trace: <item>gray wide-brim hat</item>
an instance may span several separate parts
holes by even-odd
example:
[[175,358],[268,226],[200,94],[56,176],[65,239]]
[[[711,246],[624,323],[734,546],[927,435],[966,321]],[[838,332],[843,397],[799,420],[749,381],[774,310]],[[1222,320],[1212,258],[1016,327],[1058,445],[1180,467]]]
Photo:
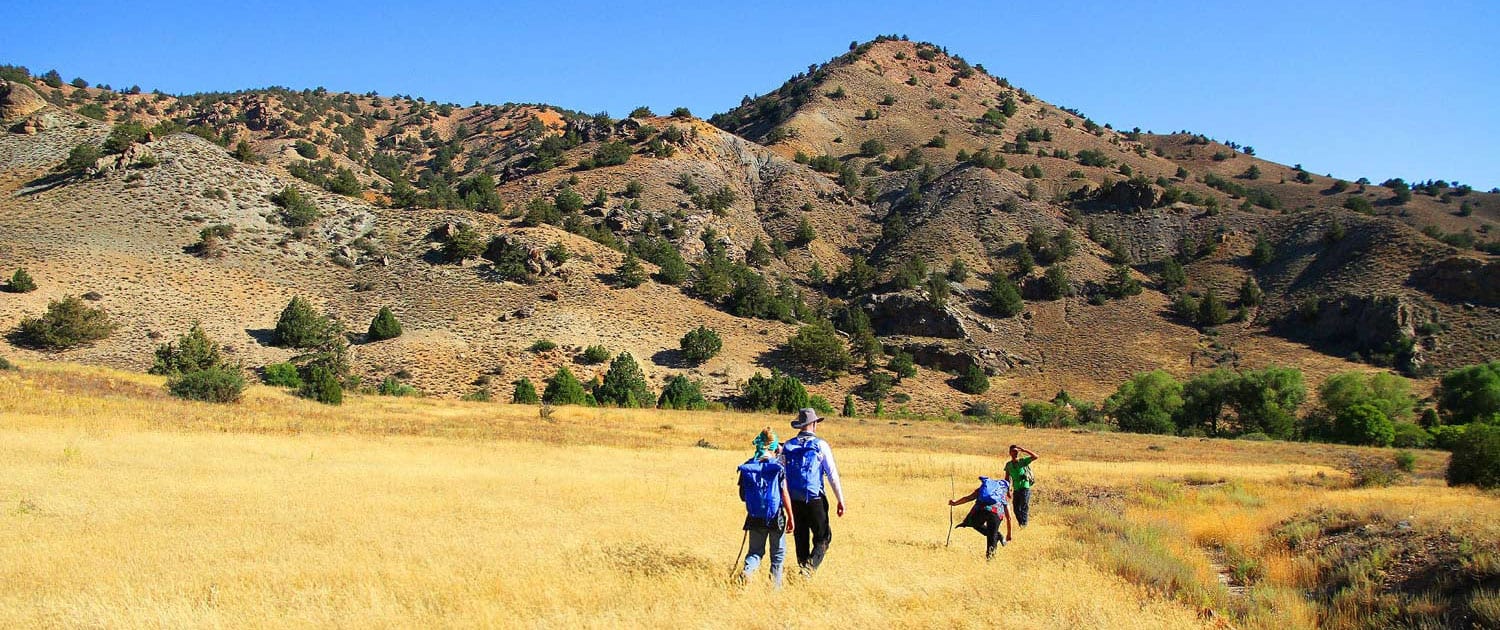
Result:
[[822,420],[817,414],[815,410],[811,408],[804,408],[799,411],[796,419],[791,424],[792,428],[797,429],[803,429]]

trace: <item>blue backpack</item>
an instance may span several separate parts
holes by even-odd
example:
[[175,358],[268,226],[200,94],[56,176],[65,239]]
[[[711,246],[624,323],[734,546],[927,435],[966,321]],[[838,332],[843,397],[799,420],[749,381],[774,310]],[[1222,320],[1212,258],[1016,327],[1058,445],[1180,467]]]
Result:
[[796,437],[783,444],[783,458],[786,464],[789,493],[795,501],[808,501],[823,494],[822,470],[819,455],[820,440],[815,437]]
[[1006,503],[1009,482],[981,476],[977,499],[978,503],[984,506],[1002,505]]
[[774,522],[782,508],[780,480],[783,473],[783,467],[774,460],[754,460],[738,466],[740,496],[746,505],[748,516],[768,522]]

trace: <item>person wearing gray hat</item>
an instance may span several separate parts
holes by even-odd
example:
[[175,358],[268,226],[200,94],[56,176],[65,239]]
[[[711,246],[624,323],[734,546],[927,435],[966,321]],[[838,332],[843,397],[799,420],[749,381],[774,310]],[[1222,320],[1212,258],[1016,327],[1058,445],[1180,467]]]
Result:
[[832,537],[829,521],[829,503],[825,491],[825,478],[836,500],[836,513],[841,518],[845,512],[845,503],[839,476],[831,448],[828,443],[815,435],[816,427],[822,420],[813,408],[803,408],[790,425],[801,432],[783,444],[782,456],[786,465],[787,481],[795,525],[794,534],[796,556],[803,575],[809,575],[821,565]]

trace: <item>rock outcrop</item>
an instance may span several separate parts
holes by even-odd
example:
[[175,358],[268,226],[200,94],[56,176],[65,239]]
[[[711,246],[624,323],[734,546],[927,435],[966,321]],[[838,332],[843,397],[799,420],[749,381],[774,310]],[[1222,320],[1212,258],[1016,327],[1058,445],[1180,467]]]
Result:
[[890,293],[869,297],[861,306],[868,316],[878,336],[903,335],[957,339],[969,339],[970,335],[959,316],[947,307],[938,308],[918,293]]
[[0,81],[0,120],[9,121],[17,121],[30,115],[44,108],[48,103],[29,87],[15,82]]

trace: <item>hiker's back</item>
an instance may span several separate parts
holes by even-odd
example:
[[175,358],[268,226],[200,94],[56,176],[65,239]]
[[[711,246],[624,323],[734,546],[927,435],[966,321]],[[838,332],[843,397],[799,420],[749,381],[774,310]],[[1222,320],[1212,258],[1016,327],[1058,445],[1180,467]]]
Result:
[[783,457],[786,463],[787,480],[791,497],[797,501],[807,501],[811,498],[821,496],[823,492],[822,466],[820,458],[821,452],[821,439],[810,435],[802,435],[787,441],[783,447]]

